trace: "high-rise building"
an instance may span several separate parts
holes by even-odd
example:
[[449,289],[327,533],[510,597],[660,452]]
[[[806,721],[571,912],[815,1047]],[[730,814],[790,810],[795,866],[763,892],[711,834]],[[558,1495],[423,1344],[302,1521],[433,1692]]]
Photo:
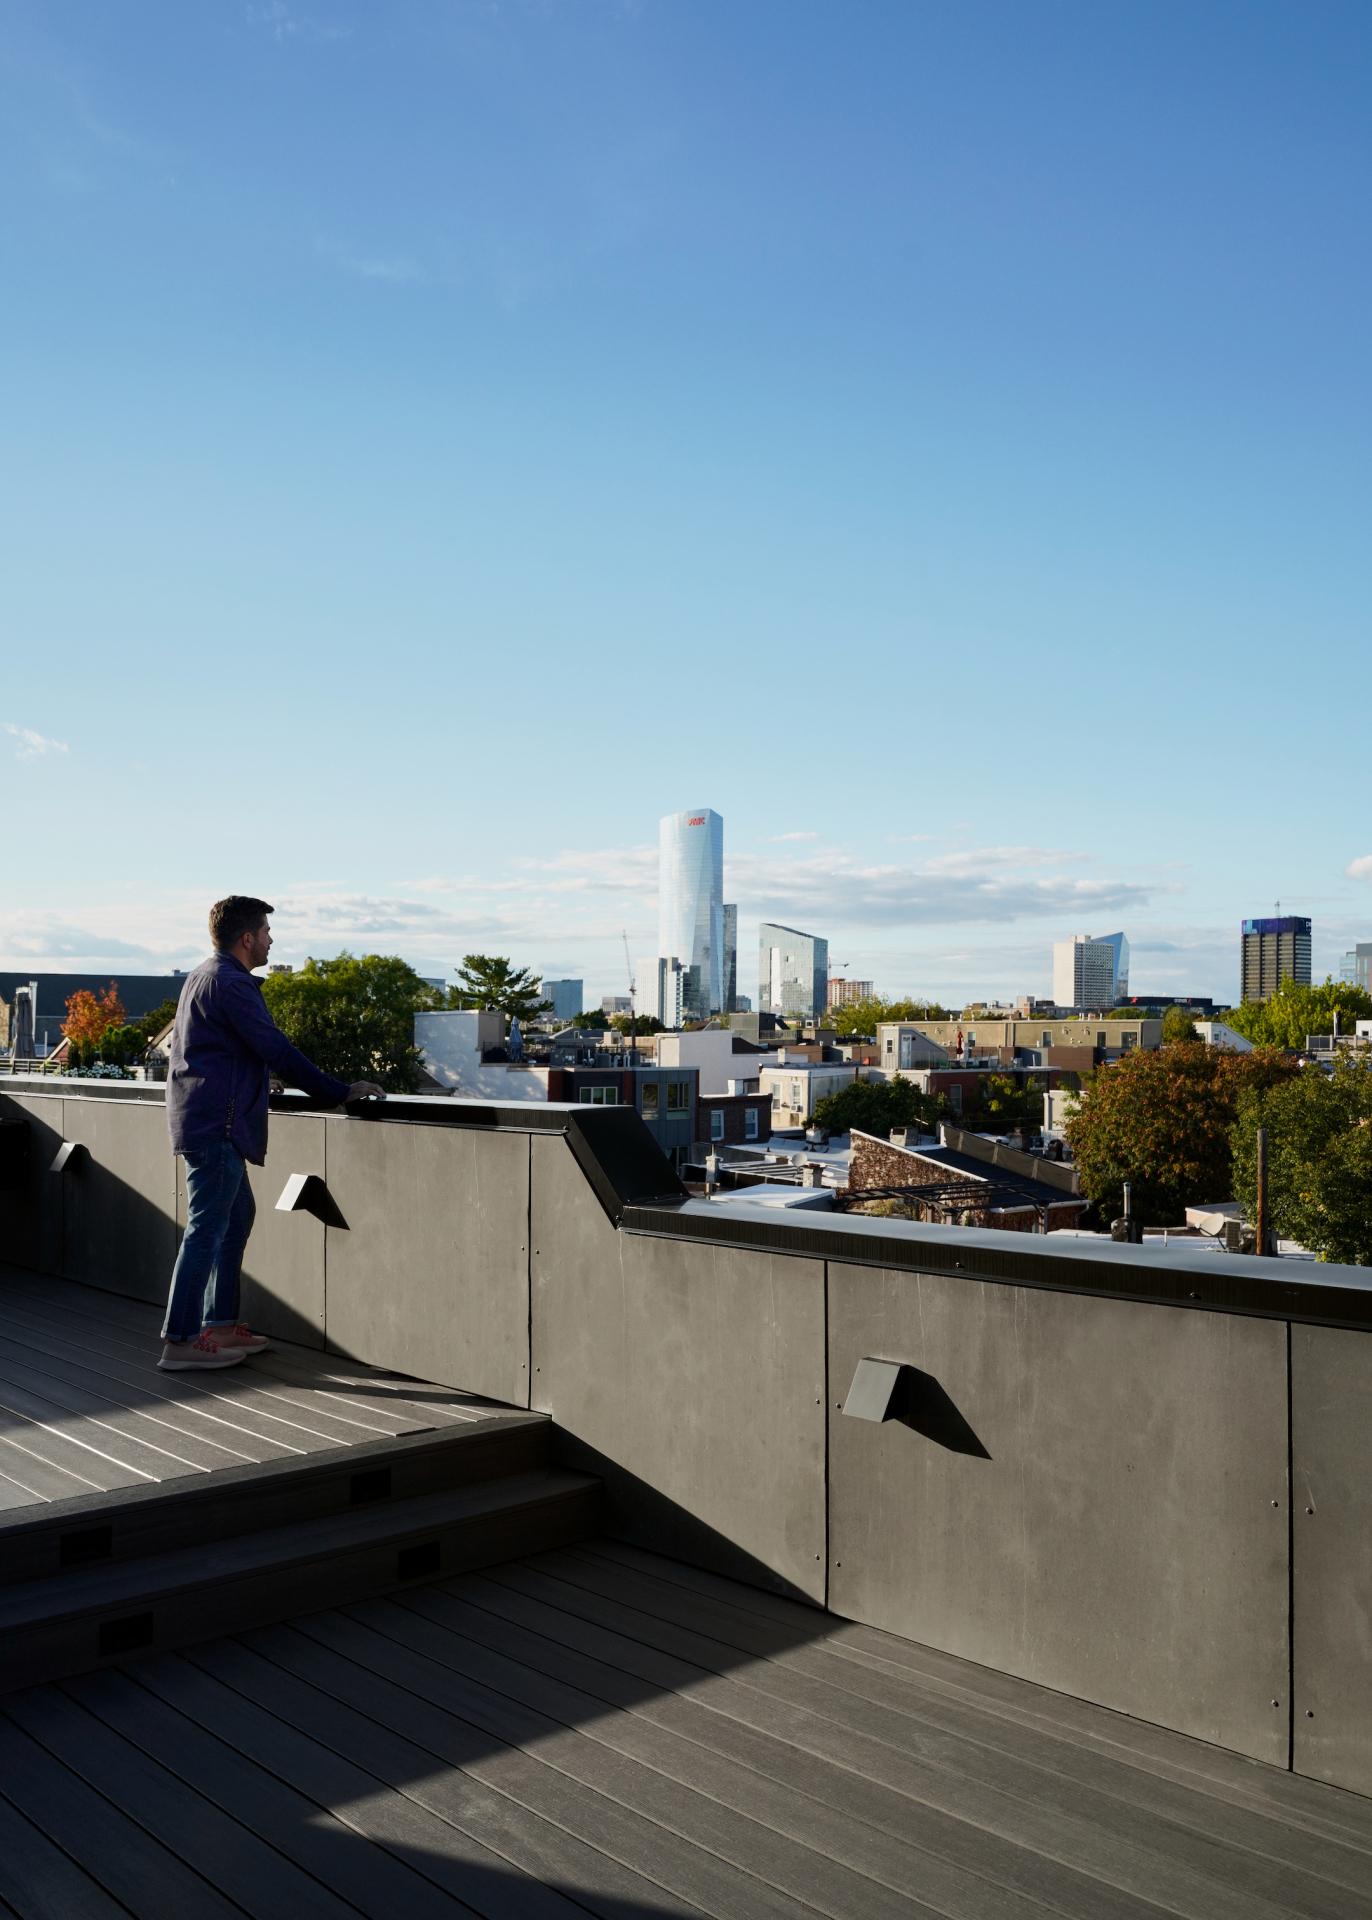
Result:
[[840,976],[831,976],[828,981],[827,1006],[832,1009],[848,1005],[874,997],[874,983],[869,980],[846,979]]
[[816,1017],[826,1009],[828,988],[828,940],[777,923],[763,923],[759,930],[759,1011],[784,1016]]
[[669,1030],[680,1029],[686,1016],[685,997],[687,974],[674,956],[647,956],[636,962],[632,1010],[634,1016],[657,1019]]
[[660,822],[659,925],[658,958],[678,960],[684,975],[684,1015],[689,1018],[705,1018],[724,1007],[723,819],[711,809],[697,809],[664,816]]
[[545,978],[541,981],[540,990],[541,998],[552,1003],[552,1018],[565,1023],[583,1011],[583,979],[553,979]]
[[1241,932],[1241,998],[1244,1003],[1264,1001],[1277,991],[1283,981],[1290,980],[1299,985],[1311,984],[1311,921],[1308,917],[1282,916],[1243,920]]
[[1345,954],[1340,971],[1341,982],[1357,986],[1372,993],[1372,942],[1359,943]]
[[734,1012],[737,998],[737,936],[738,910],[736,904],[726,903],[723,908],[723,997],[720,1011]]
[[1114,1006],[1128,992],[1129,944],[1121,932],[1105,936],[1077,935],[1053,944],[1053,1000],[1059,1006],[1097,1011]]

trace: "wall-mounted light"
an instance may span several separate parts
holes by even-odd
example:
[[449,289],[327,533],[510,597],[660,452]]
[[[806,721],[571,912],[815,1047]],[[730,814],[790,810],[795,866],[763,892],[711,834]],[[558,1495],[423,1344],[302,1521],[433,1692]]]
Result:
[[347,1230],[347,1222],[328,1189],[322,1177],[314,1173],[293,1173],[288,1178],[276,1205],[277,1211],[309,1213],[326,1225]]
[[84,1143],[64,1141],[59,1147],[49,1167],[49,1172],[53,1174],[74,1173],[82,1171],[89,1158],[89,1151]]

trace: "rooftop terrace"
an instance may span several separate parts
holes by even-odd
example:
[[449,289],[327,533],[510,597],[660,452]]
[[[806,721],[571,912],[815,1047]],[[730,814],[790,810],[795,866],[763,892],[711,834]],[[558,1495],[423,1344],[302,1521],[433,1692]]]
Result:
[[156,1087],[14,1081],[0,1101],[0,1741],[0,1904],[20,1915],[399,1912],[1022,1916],[1352,1916],[1372,1913],[1371,1516],[1372,1273],[1212,1253],[1145,1260],[1135,1248],[688,1200],[631,1111],[396,1100],[366,1119],[280,1106],[249,1256],[248,1309],[277,1347],[214,1382],[157,1373],[155,1327],[183,1205]]

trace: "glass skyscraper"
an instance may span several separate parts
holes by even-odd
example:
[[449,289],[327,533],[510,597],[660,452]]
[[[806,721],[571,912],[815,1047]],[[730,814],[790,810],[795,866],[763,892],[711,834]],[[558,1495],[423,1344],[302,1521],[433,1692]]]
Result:
[[763,923],[759,930],[759,1011],[785,1016],[817,1017],[826,1010],[828,990],[828,940],[777,923]]
[[660,822],[659,925],[659,957],[678,959],[684,971],[683,1017],[704,1018],[724,1007],[725,918],[723,896],[723,818],[711,809],[695,809],[662,817]]

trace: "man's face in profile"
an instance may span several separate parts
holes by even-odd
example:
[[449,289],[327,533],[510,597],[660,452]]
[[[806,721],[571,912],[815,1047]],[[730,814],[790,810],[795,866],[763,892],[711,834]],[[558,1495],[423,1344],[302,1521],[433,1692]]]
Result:
[[248,953],[247,965],[250,972],[267,964],[268,956],[273,940],[269,923],[265,918],[256,931],[249,937],[251,942]]

